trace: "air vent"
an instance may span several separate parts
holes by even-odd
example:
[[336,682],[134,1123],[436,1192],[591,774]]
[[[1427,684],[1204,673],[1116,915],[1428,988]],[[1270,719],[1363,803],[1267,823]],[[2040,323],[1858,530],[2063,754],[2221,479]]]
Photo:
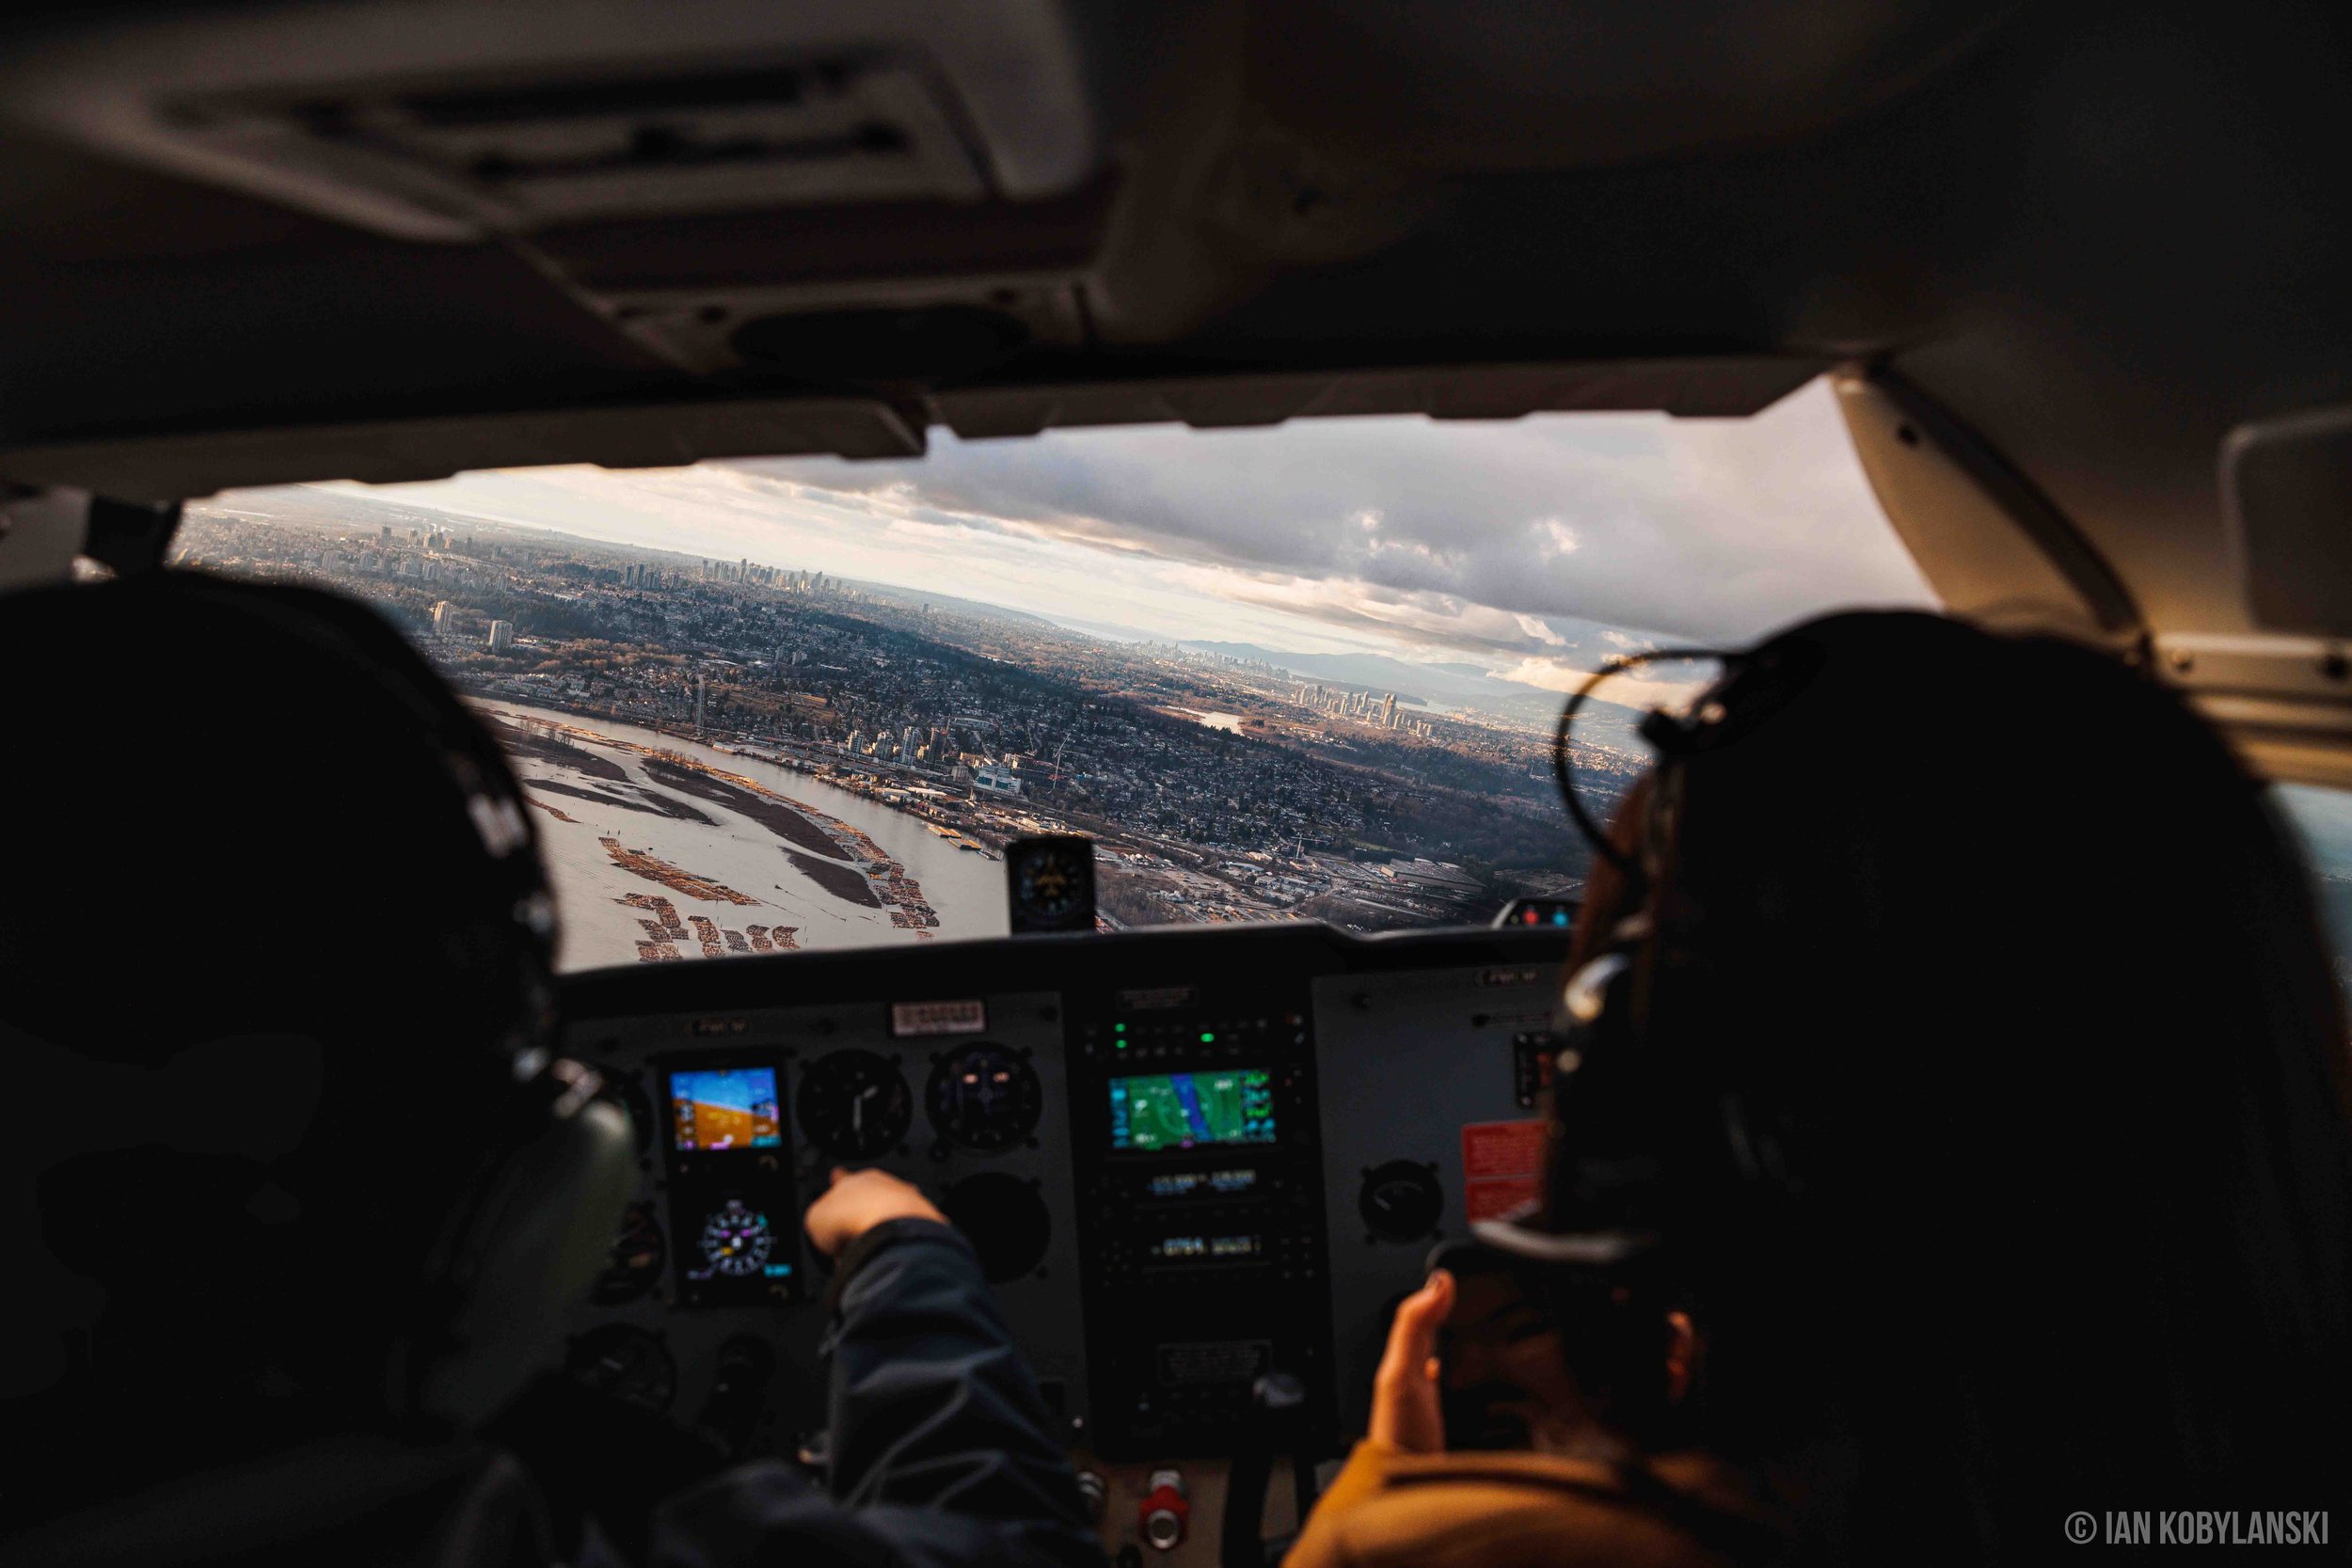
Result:
[[522,231],[555,223],[794,206],[910,200],[977,201],[990,193],[944,93],[914,62],[882,55],[647,76],[589,77],[414,91],[392,86],[295,97],[246,94],[178,98],[164,114],[180,138],[246,164],[262,163],[305,182],[327,177],[377,209],[405,213],[410,228]]

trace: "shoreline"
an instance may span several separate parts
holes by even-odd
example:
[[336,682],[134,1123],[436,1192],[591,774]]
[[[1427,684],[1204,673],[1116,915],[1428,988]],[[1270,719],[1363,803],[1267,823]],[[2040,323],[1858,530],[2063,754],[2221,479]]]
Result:
[[[917,879],[863,829],[808,801],[683,752],[644,744],[578,723],[537,718],[482,704],[519,758],[567,768],[613,783],[610,794],[557,780],[523,778],[523,787],[667,818],[715,827],[723,825],[681,801],[632,781],[618,764],[589,750],[592,745],[643,757],[646,778],[734,814],[773,836],[790,866],[820,893],[844,905],[886,912],[890,926],[923,941],[935,937],[942,922]],[[645,938],[635,942],[639,961],[673,961],[697,947],[704,957],[798,949],[798,927],[723,928],[705,916],[688,915],[682,927],[672,906],[659,920],[638,919]],[[599,835],[598,842],[614,867],[692,899],[736,906],[756,906],[764,900],[648,851],[626,847],[616,836]],[[545,800],[531,802],[567,822],[577,821]],[[925,820],[884,802],[875,803],[895,815]],[[634,905],[634,894],[616,901]]]
[[[1408,888],[1319,853],[1309,867],[1291,866],[1261,855],[1167,841],[1065,806],[1046,807],[1025,796],[999,800],[963,794],[946,779],[892,762],[814,753],[802,742],[734,733],[697,739],[669,721],[611,713],[550,694],[481,693],[468,699],[487,713],[506,713],[555,746],[575,735],[683,766],[704,780],[740,784],[856,836],[830,852],[862,874],[889,908],[891,925],[923,940],[940,925],[917,883],[890,879],[897,863],[862,830],[801,799],[794,781],[835,791],[897,825],[919,826],[930,842],[974,855],[977,862],[1001,862],[1004,844],[1026,833],[1076,832],[1094,839],[1101,876],[1101,928],[1330,918],[1351,927],[1368,909],[1377,913],[1372,928],[1443,924],[1447,910],[1416,898]],[[961,899],[988,898],[988,913],[959,918],[955,934],[1001,930],[990,916],[1002,905],[961,877]],[[768,785],[712,761],[682,755],[685,747],[775,770],[780,777]],[[602,725],[617,726],[642,738],[633,741],[610,735]],[[1359,907],[1357,897],[1369,890],[1386,896]],[[901,854],[916,852],[903,838]]]

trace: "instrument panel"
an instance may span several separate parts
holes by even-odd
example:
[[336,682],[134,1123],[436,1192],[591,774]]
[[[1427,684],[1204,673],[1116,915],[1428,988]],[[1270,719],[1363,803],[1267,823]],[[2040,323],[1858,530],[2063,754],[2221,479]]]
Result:
[[[592,973],[565,980],[566,1053],[598,1068],[637,1131],[642,1178],[602,1276],[570,1325],[570,1370],[591,1386],[711,1433],[739,1455],[822,1453],[825,1260],[806,1243],[798,1217],[837,1165],[876,1165],[914,1180],[966,1234],[1080,1462],[1107,1474],[1105,1538],[1206,1561],[1216,1547],[1143,1523],[1176,1465],[1203,1469],[1278,1432],[1284,1451],[1331,1455],[1359,1432],[1389,1311],[1419,1281],[1430,1249],[1533,1193],[1540,1144],[1534,1095],[1566,933],[1546,927],[1351,937],[1320,927],[1283,926],[1057,936]],[[1292,1403],[1270,1415],[1260,1379],[1283,1373]]]

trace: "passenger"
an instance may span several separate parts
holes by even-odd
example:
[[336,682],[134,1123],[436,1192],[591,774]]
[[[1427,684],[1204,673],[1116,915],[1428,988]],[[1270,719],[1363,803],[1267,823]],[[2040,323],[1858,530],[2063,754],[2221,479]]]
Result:
[[[1605,1562],[2041,1560],[2121,1510],[2327,1510],[2352,1473],[2352,1120],[2340,1003],[2297,849],[2261,787],[2178,698],[2112,657],[2062,641],[1994,637],[1927,615],[1827,617],[1772,641],[1733,669],[1663,747],[1666,758],[1620,815],[1574,942],[1569,996],[1579,1006],[1552,1103],[1554,1154],[1539,1212],[1484,1229],[1487,1242],[1561,1277],[1670,1271],[1700,1330],[1679,1333],[1657,1299],[1629,1320],[1658,1347],[1653,1375],[1604,1365],[1597,1375],[1681,1399],[1681,1432],[1629,1431],[1574,1377],[1552,1380],[1526,1454],[1447,1453],[1435,1357],[1457,1286],[1438,1275],[1397,1313],[1368,1436],[1302,1532],[1294,1567]],[[1585,1324],[1556,1323],[1572,1372]]]
[[[536,1476],[477,1431],[558,1348],[559,1315],[602,1263],[637,1163],[624,1117],[551,1053],[552,913],[520,793],[491,738],[385,622],[345,600],[174,574],[167,578],[13,594],[0,617],[0,667],[11,671],[8,884],[0,904],[0,1048],[9,1177],[0,1192],[10,1314],[0,1359],[0,1559],[11,1564],[201,1561],[476,1564],[612,1558],[618,1542],[669,1562],[1085,1563],[1100,1556],[1073,1476],[968,1247],[916,1191],[877,1172],[841,1178],[807,1212],[811,1239],[834,1256],[832,1495],[776,1466],[725,1474],[692,1444],[654,1443],[624,1454],[535,1453]],[[545,1501],[583,1495],[562,1465],[595,1461],[632,1474],[610,1530],[578,1535]],[[626,1505],[691,1480],[698,1488],[650,1527]]]

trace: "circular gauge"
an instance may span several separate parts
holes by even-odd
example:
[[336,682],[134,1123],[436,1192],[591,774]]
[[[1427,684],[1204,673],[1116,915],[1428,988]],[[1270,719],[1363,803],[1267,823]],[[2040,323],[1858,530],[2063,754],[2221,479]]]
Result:
[[1040,1117],[1041,1092],[1036,1072],[1023,1057],[994,1043],[977,1043],[944,1055],[930,1075],[927,1096],[930,1117],[942,1137],[982,1153],[1003,1150],[1028,1136]]
[[1437,1226],[1443,1209],[1443,1197],[1433,1165],[1397,1159],[1365,1171],[1359,1196],[1359,1212],[1373,1237],[1406,1243],[1426,1237]]
[[651,1204],[640,1202],[628,1206],[612,1243],[607,1264],[592,1287],[591,1299],[596,1305],[612,1306],[627,1303],[645,1294],[659,1283],[666,1258],[666,1240]]
[[698,1242],[701,1256],[716,1274],[733,1278],[759,1275],[774,1248],[774,1234],[767,1217],[738,1198],[729,1198],[711,1213],[703,1226]]
[[895,1147],[904,1138],[912,1119],[912,1093],[904,1077],[893,1061],[864,1050],[841,1050],[818,1058],[805,1069],[798,1090],[797,1114],[800,1127],[813,1145],[837,1159],[870,1159]]
[[1030,1274],[1043,1259],[1051,1235],[1050,1216],[1034,1184],[999,1172],[987,1172],[957,1181],[943,1195],[942,1212],[970,1241],[990,1283],[1002,1283]]
[[1094,880],[1090,844],[1080,838],[1055,838],[1033,841],[1018,847],[1009,868],[1013,900],[1022,918],[1016,928],[1058,930],[1076,927],[1091,914],[1094,903]]
[[668,1408],[676,1391],[676,1367],[662,1342],[648,1331],[628,1324],[609,1324],[591,1331],[573,1342],[565,1365],[570,1375],[601,1393],[657,1412]]

